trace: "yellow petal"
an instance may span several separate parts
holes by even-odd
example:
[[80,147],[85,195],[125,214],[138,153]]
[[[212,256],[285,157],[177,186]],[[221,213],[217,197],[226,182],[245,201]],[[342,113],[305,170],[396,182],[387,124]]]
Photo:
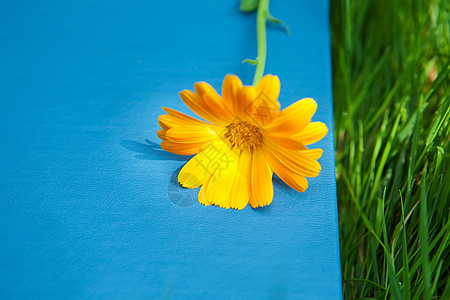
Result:
[[274,144],[280,146],[278,147],[286,148],[292,150],[303,150],[307,149],[304,143],[298,139],[290,138],[292,137],[278,136],[274,136],[267,134],[264,136]]
[[212,205],[211,204],[207,199],[206,195],[206,191],[208,188],[210,180],[210,178],[208,178],[205,183],[203,183],[198,194],[198,199],[200,203],[206,206]]
[[256,87],[255,98],[252,104],[252,116],[254,120],[261,127],[267,126],[280,115],[280,105],[278,101],[280,90],[280,82],[278,76],[269,75],[265,75],[259,82]]
[[256,87],[256,91],[258,95],[263,94],[269,98],[274,104],[276,106],[280,107],[278,100],[279,95],[280,91],[280,81],[278,77],[278,76],[271,75],[269,74],[270,75],[265,75],[258,83]]
[[269,135],[274,135],[279,136],[281,135],[289,137],[298,134],[310,123],[311,119],[315,112],[317,108],[317,103],[311,98],[305,98],[298,101],[281,111],[279,117],[272,122],[266,129]]
[[315,160],[309,156],[304,154],[299,151],[295,151],[282,148],[269,142],[266,140],[265,144],[264,151],[269,152],[274,155],[279,162],[294,172],[307,177],[316,177],[319,173],[321,169],[320,164]]
[[241,80],[237,76],[228,74],[225,78],[223,82],[222,89],[222,96],[225,104],[233,114],[236,120],[237,119],[245,121],[250,121],[250,116],[249,115],[251,111],[252,103],[255,99],[256,91],[253,86],[243,86]]
[[297,141],[298,140],[302,141],[305,145],[309,145],[318,141],[324,137],[327,134],[328,130],[327,126],[324,123],[320,122],[312,122],[307,125],[303,130],[294,137]]
[[175,127],[168,130],[165,134],[166,138],[170,141],[178,143],[196,143],[207,142],[218,137],[211,129],[207,127],[192,126],[190,127]]
[[208,126],[211,124],[192,117],[180,112],[166,107],[162,107],[163,110],[167,112],[170,116],[170,117],[164,119],[176,123],[176,126]]
[[238,77],[234,75],[229,74],[225,76],[222,86],[222,96],[224,104],[230,111],[235,113],[235,102],[243,86],[242,82],[241,81]]
[[190,188],[196,188],[205,182],[209,178],[213,175],[215,170],[223,159],[227,156],[230,149],[222,140],[216,140],[208,143],[207,148],[189,160],[185,165],[180,171],[178,176],[178,180],[183,187]]
[[250,199],[250,191],[251,187],[250,183],[251,169],[251,164],[252,160],[251,156],[251,152],[245,150],[240,153],[237,167],[237,171],[233,179],[232,184],[231,191],[229,197],[229,203],[230,207],[236,209],[240,210],[244,208],[248,203]]
[[198,123],[194,123],[178,117],[176,116],[164,114],[158,117],[158,121],[161,123],[168,129],[175,127],[196,126],[202,126],[206,127],[209,126],[213,126],[213,124],[208,123],[198,120],[197,119]]
[[190,155],[197,154],[208,146],[209,142],[195,143],[175,143],[167,140],[163,140],[160,144],[161,148],[166,151],[179,155]]
[[203,105],[209,110],[213,112],[215,117],[224,123],[228,123],[232,121],[234,117],[230,110],[226,107],[221,97],[217,93],[215,89],[212,86],[205,82],[194,83],[194,87],[197,94],[203,101]]
[[253,86],[243,86],[238,94],[238,96],[235,100],[234,103],[234,107],[235,113],[238,117],[241,120],[251,122],[253,121],[251,112],[252,110],[252,103],[254,100],[256,95],[255,90]]
[[298,151],[301,153],[308,156],[313,159],[316,160],[317,160],[322,156],[323,152],[323,150],[319,148],[315,149],[311,149]]
[[193,92],[189,90],[185,90],[180,92],[180,96],[185,104],[196,114],[207,121],[216,124],[224,124],[220,117],[217,117],[216,110],[212,110],[206,105],[204,101],[200,96]]
[[269,151],[264,151],[264,155],[270,166],[274,171],[286,184],[300,192],[304,192],[308,187],[308,183],[305,177],[301,175],[294,172],[290,169],[284,164],[280,161]]
[[251,192],[250,205],[254,208],[258,207],[262,207],[268,205],[272,202],[273,196],[272,172],[267,162],[261,149],[258,148],[253,151],[252,161],[251,182]]
[[164,130],[169,130],[167,129],[171,128],[162,122],[158,120],[158,125]]
[[166,140],[166,130],[162,129],[157,131],[157,136],[162,140]]
[[219,166],[215,169],[214,173],[209,182],[208,186],[206,190],[206,201],[212,204],[225,208],[230,208],[230,198],[233,197],[232,188],[232,181],[236,178],[237,174],[238,162],[238,157],[236,151],[233,150],[228,152],[225,158],[221,162]]

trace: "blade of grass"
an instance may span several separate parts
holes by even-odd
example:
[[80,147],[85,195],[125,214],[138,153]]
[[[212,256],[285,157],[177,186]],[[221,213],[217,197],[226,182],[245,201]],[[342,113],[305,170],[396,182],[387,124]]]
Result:
[[409,270],[409,263],[407,247],[406,225],[404,213],[404,209],[403,200],[400,193],[401,212],[402,232],[402,238],[403,246],[402,244],[403,262],[402,272],[403,278],[403,299],[410,299],[411,297],[410,275]]
[[431,272],[429,255],[428,234],[428,227],[427,204],[427,200],[426,179],[427,169],[425,168],[423,173],[421,185],[421,196],[420,217],[419,228],[421,244],[420,246],[422,259],[422,265],[424,276],[424,294],[423,296],[425,300],[431,299]]

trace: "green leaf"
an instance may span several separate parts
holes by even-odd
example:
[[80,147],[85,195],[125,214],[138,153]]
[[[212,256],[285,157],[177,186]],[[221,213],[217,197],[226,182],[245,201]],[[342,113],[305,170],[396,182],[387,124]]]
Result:
[[244,12],[252,12],[256,10],[257,9],[259,0],[241,0],[240,8],[239,9]]
[[257,64],[257,60],[247,59],[246,59],[241,62],[243,63],[248,63],[252,65],[256,65]]
[[287,35],[289,36],[290,34],[290,29],[288,25],[283,21],[280,19],[273,17],[268,11],[266,17],[269,22],[273,22],[272,23],[281,25],[285,30]]

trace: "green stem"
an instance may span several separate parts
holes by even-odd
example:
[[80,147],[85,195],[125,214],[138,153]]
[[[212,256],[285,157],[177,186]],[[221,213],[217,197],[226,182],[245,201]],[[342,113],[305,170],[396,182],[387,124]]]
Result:
[[253,84],[255,87],[262,77],[264,73],[265,64],[266,60],[266,19],[268,14],[268,10],[269,0],[260,0],[258,5],[256,26],[257,28],[257,36],[258,52],[256,60],[256,69]]

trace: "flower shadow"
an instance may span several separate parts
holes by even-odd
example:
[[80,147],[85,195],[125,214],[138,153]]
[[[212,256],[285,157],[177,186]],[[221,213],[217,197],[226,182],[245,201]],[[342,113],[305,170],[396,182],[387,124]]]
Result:
[[[120,145],[128,150],[137,153],[136,158],[146,160],[168,160],[186,162],[193,156],[181,156],[167,152],[161,149],[160,145],[145,138],[144,143],[133,140],[121,140]],[[200,189],[191,189],[183,188],[178,182],[178,174],[184,164],[175,169],[172,174],[167,186],[167,194],[170,201],[176,206],[182,208],[192,206],[198,202],[197,198],[198,190]],[[295,200],[298,196],[297,192],[284,183],[278,176],[274,175],[273,181],[275,195],[281,192],[281,194]],[[279,206],[284,205],[275,201],[270,204],[270,205],[253,209],[252,210],[261,215],[269,215],[279,208]]]
[[287,205],[289,207],[295,205],[295,202],[290,200],[298,199],[298,192],[294,190],[290,187],[277,176],[274,173],[273,179],[274,195],[274,200],[276,200],[275,198],[283,198],[283,201],[273,201],[270,205],[254,209],[254,211],[262,215],[267,215],[271,214],[274,210],[285,209]]
[[191,189],[185,188],[180,185],[178,181],[178,175],[180,171],[184,165],[179,167],[172,173],[171,178],[168,184],[167,191],[168,197],[173,204],[177,206],[182,208],[194,205],[194,204],[198,203],[197,199],[198,189]]
[[290,197],[296,198],[297,196],[298,198],[298,192],[293,189],[290,187],[282,180],[277,176],[275,175],[273,178],[274,189],[275,188],[278,190],[282,191],[282,193]]
[[146,160],[168,160],[181,161],[185,161],[189,160],[192,156],[181,156],[167,152],[161,149],[160,145],[145,138],[145,143],[140,142],[132,140],[121,140],[120,145],[129,150],[138,153],[138,155],[135,155],[136,158]]

